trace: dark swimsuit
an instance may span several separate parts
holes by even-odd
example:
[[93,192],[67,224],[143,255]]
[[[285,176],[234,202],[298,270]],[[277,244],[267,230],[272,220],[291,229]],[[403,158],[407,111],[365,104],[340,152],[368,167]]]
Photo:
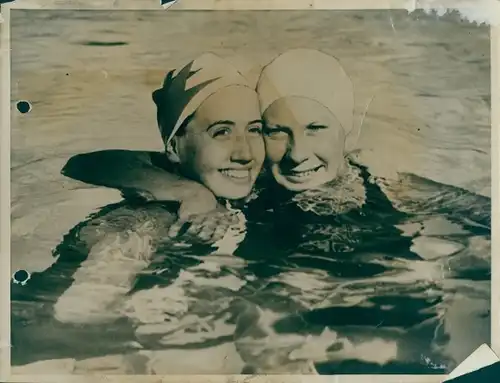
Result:
[[[349,163],[353,168],[357,169],[366,192],[365,204],[341,214],[320,215],[302,208],[292,201],[293,194],[267,187],[245,210],[247,220],[247,235],[234,254],[250,261],[247,269],[259,278],[268,279],[293,270],[324,270],[337,281],[355,282],[364,289],[375,288],[375,277],[398,272],[398,268],[392,260],[417,261],[422,258],[411,251],[412,239],[395,226],[405,222],[410,216],[395,209],[378,185],[371,182],[368,170],[359,164]],[[341,304],[312,309],[300,309],[293,299],[293,291],[289,295],[272,293],[289,288],[274,282],[262,289],[260,295],[250,298],[258,307],[272,309],[280,306],[288,313],[273,325],[275,332],[283,334],[319,334],[327,327],[345,335],[352,333],[356,337],[357,331],[368,332],[367,339],[379,337],[401,343],[403,339],[398,331],[407,330],[424,322],[437,320],[436,308],[442,300],[425,296],[425,287],[390,285],[380,284],[380,291],[367,296],[360,304],[349,305]],[[401,362],[395,361],[381,365],[356,360],[347,360],[315,364],[320,374],[365,373],[443,373],[442,369],[431,370],[417,359]],[[429,350],[436,326],[434,322],[420,332],[421,341],[429,345],[422,347]],[[276,300],[280,295],[282,302]]]
[[262,261],[253,266],[257,274],[269,276],[279,271],[280,267],[293,261],[297,268],[301,266],[324,269],[337,276],[350,277],[360,277],[372,275],[385,271],[383,267],[363,262],[361,255],[365,253],[379,253],[379,256],[412,259],[420,258],[410,251],[411,238],[403,237],[395,225],[403,223],[407,215],[395,209],[380,188],[370,181],[370,175],[365,167],[357,164],[351,164],[360,174],[362,183],[366,191],[366,202],[361,206],[341,214],[320,215],[302,209],[292,201],[293,194],[272,187],[262,191],[257,199],[251,202],[245,211],[247,219],[247,234],[245,240],[239,247],[235,255],[251,260]]

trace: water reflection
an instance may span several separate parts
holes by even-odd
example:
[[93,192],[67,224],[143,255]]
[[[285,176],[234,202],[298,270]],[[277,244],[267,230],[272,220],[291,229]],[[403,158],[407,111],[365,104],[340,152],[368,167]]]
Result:
[[[232,366],[233,372],[288,373],[446,373],[458,363],[448,349],[451,335],[446,323],[449,309],[462,294],[482,303],[473,313],[480,320],[488,319],[489,289],[470,282],[490,280],[488,216],[489,199],[477,201],[477,196],[450,188],[441,193],[437,201],[455,199],[455,204],[430,204],[427,197],[424,204],[410,203],[395,209],[379,185],[361,172],[360,179],[366,187],[366,202],[341,214],[315,214],[314,209],[325,208],[329,193],[337,194],[336,185],[329,187],[316,207],[312,198],[306,204],[284,203],[269,211],[265,194],[245,209],[245,230],[237,229],[232,233],[234,248],[179,242],[167,238],[164,229],[174,217],[170,205],[129,201],[107,207],[73,229],[55,251],[58,260],[50,269],[40,274],[34,273],[27,289],[13,285],[13,364],[65,356],[82,358],[149,351],[148,361],[157,360],[166,351],[171,359],[176,351],[201,351],[233,344],[240,360]],[[17,351],[16,345],[30,343],[30,353]],[[107,342],[98,341],[105,326]],[[99,254],[106,254],[106,263],[99,262]],[[49,340],[54,348],[41,347]],[[421,190],[429,188],[421,178]],[[127,272],[138,276],[122,278]],[[457,205],[471,210],[466,214]]]

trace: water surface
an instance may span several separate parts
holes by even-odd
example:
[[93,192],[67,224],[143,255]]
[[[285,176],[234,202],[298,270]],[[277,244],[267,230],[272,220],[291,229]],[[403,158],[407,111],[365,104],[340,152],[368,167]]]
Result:
[[[74,226],[104,206],[121,200],[117,192],[78,183],[59,175],[63,165],[73,154],[107,148],[161,150],[151,93],[167,70],[184,64],[206,50],[228,58],[250,75],[279,52],[296,47],[315,47],[335,55],[344,63],[356,86],[358,120],[368,100],[374,96],[361,134],[359,161],[367,165],[371,174],[390,178],[400,170],[490,196],[489,29],[461,22],[453,16],[443,18],[395,11],[335,12],[151,12],[23,11],[12,11],[12,270],[44,271],[55,261],[52,252]],[[314,221],[301,249],[281,262],[268,262],[266,273],[246,247],[234,254],[196,247],[163,250],[166,256],[146,270],[137,289],[121,307],[122,319],[107,325],[69,325],[53,320],[53,305],[70,283],[74,265],[54,266],[49,283],[35,294],[29,289],[13,303],[13,366],[44,360],[55,360],[43,373],[95,371],[113,373],[232,373],[259,371],[293,373],[311,370],[311,360],[320,373],[348,372],[439,373],[450,370],[478,346],[489,340],[489,228],[460,223],[460,214],[446,208],[440,213],[381,228],[375,239],[389,239],[399,230],[393,251],[387,244],[342,264],[325,259],[324,244],[340,233]],[[458,194],[454,206],[473,206],[479,215],[488,202],[472,203]],[[16,100],[29,100],[33,111],[22,115],[15,110]],[[118,209],[114,219],[125,227],[131,214]],[[144,238],[131,236],[127,246],[140,249]],[[418,254],[422,260],[408,259],[407,252]],[[249,218],[249,229],[260,223]],[[246,240],[256,245],[255,236]]]

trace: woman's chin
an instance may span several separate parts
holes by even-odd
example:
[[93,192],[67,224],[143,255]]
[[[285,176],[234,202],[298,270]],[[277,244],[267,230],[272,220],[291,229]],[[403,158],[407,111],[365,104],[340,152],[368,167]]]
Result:
[[238,200],[245,199],[252,191],[255,180],[253,176],[242,180],[240,179],[236,180],[228,179],[230,177],[222,176],[218,174],[217,177],[203,179],[201,182],[218,198],[229,200]]
[[301,192],[319,187],[325,183],[327,183],[326,182],[315,180],[313,180],[306,182],[297,183],[293,182],[289,182],[288,180],[284,179],[277,182],[281,185],[281,186],[290,191],[295,192]]
[[216,197],[228,200],[241,200],[247,198],[248,196],[251,192],[251,188],[233,187],[235,186],[232,187],[222,191],[220,190],[213,190],[212,188],[212,192],[216,195]]

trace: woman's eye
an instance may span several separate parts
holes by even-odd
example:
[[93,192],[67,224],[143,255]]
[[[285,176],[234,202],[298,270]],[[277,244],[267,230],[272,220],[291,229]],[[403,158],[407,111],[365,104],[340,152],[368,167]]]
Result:
[[212,137],[215,138],[221,138],[227,136],[229,136],[231,132],[231,129],[228,127],[222,127],[215,129],[212,133]]
[[269,137],[274,138],[280,138],[285,137],[287,136],[287,132],[285,130],[278,128],[268,128],[264,130],[264,134]]
[[258,125],[253,125],[248,128],[249,133],[261,135],[262,133],[262,126]]
[[307,129],[311,131],[317,131],[326,129],[329,128],[325,125],[323,125],[311,124],[307,126]]

